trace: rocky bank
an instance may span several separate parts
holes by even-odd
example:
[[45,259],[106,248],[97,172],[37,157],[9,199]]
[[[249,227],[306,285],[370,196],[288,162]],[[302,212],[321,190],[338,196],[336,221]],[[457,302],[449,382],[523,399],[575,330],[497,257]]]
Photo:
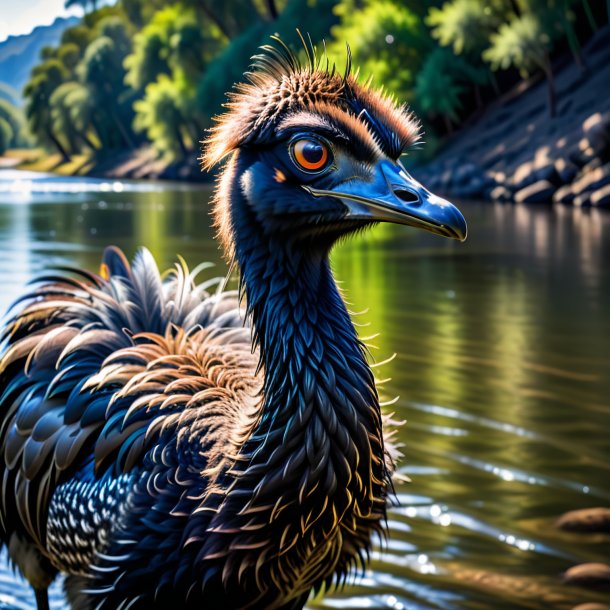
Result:
[[525,83],[490,106],[477,120],[466,126],[450,140],[433,162],[414,171],[417,177],[432,190],[456,199],[478,199],[529,204],[552,203],[610,208],[610,26],[599,31],[584,49],[585,70],[581,69],[571,60],[558,67],[556,75],[557,99],[557,114],[553,119],[548,114],[546,83],[541,80]]

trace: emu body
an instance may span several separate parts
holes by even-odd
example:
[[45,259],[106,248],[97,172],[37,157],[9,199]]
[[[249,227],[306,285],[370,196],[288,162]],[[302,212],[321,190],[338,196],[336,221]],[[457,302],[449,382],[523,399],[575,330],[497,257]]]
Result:
[[99,275],[77,270],[41,279],[39,287],[23,298],[5,330],[5,348],[0,367],[0,445],[3,455],[0,495],[0,535],[13,561],[36,590],[39,609],[46,608],[46,588],[59,570],[67,574],[66,591],[73,609],[184,608],[301,609],[311,590],[339,583],[366,560],[372,532],[382,531],[393,466],[391,446],[384,441],[381,411],[371,370],[330,270],[328,253],[338,238],[382,220],[417,226],[445,236],[465,238],[465,221],[454,207],[430,194],[407,174],[397,158],[417,138],[417,128],[408,112],[354,79],[320,66],[312,49],[306,66],[281,44],[259,56],[249,83],[238,87],[226,113],[208,140],[204,162],[209,166],[231,153],[219,179],[213,210],[221,242],[240,270],[240,290],[248,306],[241,310],[237,293],[219,292],[213,282],[199,285],[183,264],[163,279],[149,253],[141,250],[132,266],[116,248],[106,250]]

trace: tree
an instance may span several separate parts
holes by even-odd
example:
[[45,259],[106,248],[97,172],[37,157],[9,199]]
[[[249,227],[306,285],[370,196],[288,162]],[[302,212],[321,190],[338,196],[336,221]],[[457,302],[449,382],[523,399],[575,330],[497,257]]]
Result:
[[433,43],[420,18],[403,3],[396,0],[367,0],[360,11],[350,10],[351,3],[338,5],[337,12],[341,19],[340,24],[332,28],[333,40],[329,45],[329,52],[332,57],[340,58],[345,55],[345,41],[350,41],[351,50],[364,76],[373,75],[376,82],[383,83],[385,88],[404,99],[411,100],[416,75],[421,66],[423,58],[433,47]]
[[514,17],[507,23],[502,24],[497,32],[490,37],[491,45],[483,54],[483,58],[490,63],[493,69],[506,69],[513,66],[519,70],[523,77],[527,77],[537,69],[541,69],[546,76],[548,88],[548,106],[550,116],[555,116],[556,108],[556,98],[553,72],[549,54],[552,46],[549,35],[545,32],[537,18],[531,14],[524,14],[519,17]]
[[180,108],[184,95],[181,94],[180,87],[166,75],[161,75],[157,81],[148,85],[144,99],[135,102],[136,117],[135,122],[135,128],[139,131],[146,131],[148,137],[153,143],[159,154],[167,159],[173,160],[178,157],[187,157],[188,149],[183,132],[186,122]]
[[0,154],[3,154],[10,146],[14,136],[11,126],[7,121],[0,117]]
[[68,152],[63,145],[53,127],[53,122],[51,111],[50,99],[53,93],[62,83],[68,75],[63,65],[55,59],[45,61],[33,69],[31,78],[25,88],[24,93],[26,100],[26,114],[32,134],[43,144],[51,144],[58,150],[64,162],[68,162],[70,158]]
[[0,99],[0,118],[10,126],[11,136],[7,141],[7,147],[15,147],[27,145],[29,143],[26,131],[25,120],[22,109],[7,100]]
[[451,46],[457,55],[464,54],[469,55],[474,54],[479,55],[489,45],[489,37],[501,23],[502,16],[493,3],[482,3],[478,0],[452,0],[443,4],[441,8],[432,7],[425,21],[431,28],[433,37],[437,39],[441,46]]
[[134,147],[133,133],[131,129],[131,121],[133,117],[130,94],[124,82],[125,72],[123,61],[124,54],[121,49],[124,41],[120,40],[115,44],[114,40],[106,36],[101,36],[88,46],[83,59],[77,70],[81,81],[89,90],[93,98],[99,117],[99,122],[107,123],[108,131],[103,127],[99,131],[104,134],[104,145],[109,148],[115,148],[123,146]]
[[53,129],[59,136],[71,153],[76,155],[85,145],[94,151],[96,147],[87,134],[89,123],[78,114],[84,110],[76,104],[75,93],[77,97],[83,89],[83,85],[73,81],[61,84],[52,94],[50,100]]
[[93,33],[90,28],[82,24],[78,24],[65,30],[61,37],[61,46],[72,44],[76,45],[81,53],[84,53],[86,48],[93,38]]
[[462,106],[460,97],[465,89],[458,81],[459,65],[460,60],[445,48],[439,47],[429,54],[416,78],[415,97],[418,107],[425,113],[432,117],[441,116],[449,133],[453,131],[452,122],[458,122],[458,113]]
[[81,57],[81,51],[75,43],[65,43],[58,48],[56,55],[58,60],[64,67],[71,77],[75,76],[76,67]]

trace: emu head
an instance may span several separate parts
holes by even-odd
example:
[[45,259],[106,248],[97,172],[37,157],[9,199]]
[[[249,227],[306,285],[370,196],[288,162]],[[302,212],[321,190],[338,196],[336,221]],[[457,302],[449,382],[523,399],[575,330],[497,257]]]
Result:
[[229,256],[233,256],[241,225],[255,223],[257,232],[281,242],[330,245],[340,236],[375,222],[386,221],[418,227],[441,235],[464,240],[467,232],[464,217],[452,204],[432,194],[410,176],[400,161],[401,154],[419,140],[419,124],[405,106],[371,87],[370,83],[360,84],[352,73],[349,49],[344,74],[339,74],[326,58],[321,63],[312,44],[304,44],[308,62],[304,63],[277,37],[275,46],[264,46],[247,76],[248,82],[236,86],[222,115],[204,145],[203,165],[208,169],[232,152],[232,157],[219,179],[214,206],[214,214],[220,238]]

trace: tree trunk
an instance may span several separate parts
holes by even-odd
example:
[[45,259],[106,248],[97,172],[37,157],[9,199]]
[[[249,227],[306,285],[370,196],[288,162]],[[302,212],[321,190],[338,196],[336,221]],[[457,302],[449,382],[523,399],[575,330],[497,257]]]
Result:
[[85,145],[89,147],[91,150],[96,151],[97,149],[96,145],[93,142],[85,132],[81,133],[79,131],[78,135]]
[[118,117],[114,109],[110,109],[109,113],[113,121],[117,127],[125,143],[129,149],[134,149],[135,145],[131,137]]
[[548,100],[548,104],[549,116],[553,119],[556,115],[556,92],[555,87],[554,76],[552,66],[548,53],[545,55],[544,70],[547,82]]
[[453,126],[451,121],[447,114],[443,114],[443,118],[445,125],[446,130],[448,135],[452,135],[453,133]]
[[225,37],[230,41],[233,37],[231,31],[221,19],[207,6],[205,2],[200,2],[199,6],[206,16],[214,22],[220,30]]
[[518,4],[517,0],[510,0],[510,4],[512,7],[515,16],[520,17],[521,15],[521,11]]
[[493,72],[490,72],[490,80],[495,96],[499,96],[501,92],[495,75]]
[[579,42],[573,27],[567,16],[567,2],[564,0],[564,10],[561,18],[563,30],[564,30],[571,52],[577,65],[581,71],[586,71],[586,66],[582,54]]
[[481,90],[479,85],[475,83],[474,88],[475,97],[477,108],[478,111],[482,108],[483,104],[481,96]]
[[58,139],[52,131],[51,128],[47,128],[46,133],[49,138],[53,143],[62,157],[63,163],[68,163],[72,160],[65,148]]
[[266,0],[266,4],[268,12],[269,15],[272,21],[276,20],[279,15],[277,9],[275,2],[275,0]]
[[184,142],[182,132],[181,134],[180,126],[176,123],[174,127],[175,136],[180,148],[183,158],[187,158],[189,153],[187,148]]
[[[582,0],[582,4],[588,21],[591,28],[594,32],[598,30],[598,26],[596,22],[590,7],[589,0]],[[610,1],[609,3],[609,11],[610,9]],[[610,16],[610,11],[609,14]]]

